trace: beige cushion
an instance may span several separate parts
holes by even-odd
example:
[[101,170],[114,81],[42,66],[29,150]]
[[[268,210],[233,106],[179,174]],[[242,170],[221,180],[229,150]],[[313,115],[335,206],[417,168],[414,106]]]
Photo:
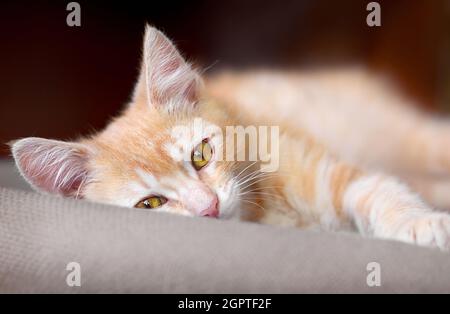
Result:
[[[229,221],[220,221],[204,218],[195,219],[141,210],[121,208],[65,199],[29,192],[0,188],[0,292],[130,292],[207,293],[364,292],[450,292],[450,255],[433,250],[393,242],[365,239],[353,234],[323,233]],[[81,264],[81,287],[69,287],[66,283],[66,265],[73,261]],[[365,281],[368,274],[366,267],[369,262],[378,262],[381,267],[381,287],[369,287]]]
[[16,189],[27,190],[32,190],[29,186],[25,181],[20,175],[19,172],[15,166],[14,162],[11,160],[4,160],[0,159],[0,187],[7,187]]

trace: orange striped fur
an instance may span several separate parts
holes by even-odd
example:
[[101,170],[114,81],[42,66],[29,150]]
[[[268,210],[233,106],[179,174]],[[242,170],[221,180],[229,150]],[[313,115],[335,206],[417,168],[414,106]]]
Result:
[[[40,191],[128,207],[132,207],[150,196],[162,196],[168,201],[154,210],[191,216],[215,216],[306,228],[312,227],[328,230],[356,230],[364,235],[397,240],[445,249],[450,248],[450,214],[435,211],[395,176],[412,183],[431,203],[450,207],[450,200],[433,193],[434,185],[428,182],[436,175],[450,177],[450,125],[436,120],[405,105],[409,101],[401,97],[381,79],[375,78],[362,69],[323,70],[294,73],[264,71],[248,73],[229,72],[208,77],[203,84],[198,74],[182,57],[170,41],[156,29],[148,27],[145,36],[142,70],[131,101],[120,116],[113,120],[105,130],[74,143],[32,138],[20,140],[13,144],[12,149],[18,168],[31,185]],[[279,126],[279,168],[276,172],[261,173],[258,161],[222,161],[217,156],[224,146],[215,131],[202,130],[201,138],[175,136],[173,132],[180,125],[189,130],[194,130],[196,121],[202,121],[206,127],[215,127],[224,132],[227,126]],[[190,154],[203,139],[207,139],[215,152],[206,167],[196,170],[190,161],[177,159],[177,155]],[[243,143],[236,149],[247,150],[249,143]],[[229,141],[234,135],[225,134]]]

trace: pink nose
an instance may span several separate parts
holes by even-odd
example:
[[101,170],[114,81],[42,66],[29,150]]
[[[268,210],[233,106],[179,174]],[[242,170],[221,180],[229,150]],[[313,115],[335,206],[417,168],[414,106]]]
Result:
[[218,201],[217,197],[215,197],[208,208],[200,212],[199,216],[207,217],[218,218],[219,214],[218,205]]

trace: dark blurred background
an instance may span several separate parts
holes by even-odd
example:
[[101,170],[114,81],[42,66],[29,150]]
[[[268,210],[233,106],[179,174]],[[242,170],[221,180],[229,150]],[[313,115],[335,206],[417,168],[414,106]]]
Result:
[[380,1],[382,27],[368,27],[366,23],[366,5],[371,1],[351,0],[257,1],[253,0],[201,1],[77,1],[81,6],[81,27],[67,27],[66,22],[66,5],[71,1],[2,1],[0,5],[0,144],[0,155],[7,156],[9,152],[3,143],[19,137],[36,136],[64,139],[73,138],[103,127],[112,116],[118,113],[132,91],[140,63],[141,43],[145,22],[155,25],[172,38],[185,55],[199,65],[216,70],[226,66],[243,67],[298,67],[316,65],[323,66],[346,63],[365,64],[376,71],[387,73],[399,82],[404,91],[412,96],[426,109],[444,114],[450,111],[450,0],[410,0]]

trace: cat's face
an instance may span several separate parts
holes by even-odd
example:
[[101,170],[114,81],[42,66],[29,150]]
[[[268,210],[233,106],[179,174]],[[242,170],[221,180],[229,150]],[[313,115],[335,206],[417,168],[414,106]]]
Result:
[[13,145],[13,155],[23,176],[38,190],[71,197],[80,197],[99,202],[129,207],[135,207],[192,216],[229,217],[236,215],[235,209],[241,206],[239,199],[242,192],[242,180],[252,169],[251,164],[245,162],[223,161],[223,140],[221,131],[229,122],[225,113],[213,103],[209,103],[200,97],[201,82],[197,74],[183,59],[171,42],[161,33],[153,28],[147,28],[144,47],[144,58],[140,77],[132,101],[123,114],[112,122],[104,131],[80,142],[64,142],[35,138],[22,139]]
[[[223,161],[220,155],[223,147],[222,133],[216,130],[221,118],[215,121],[207,120],[202,117],[201,108],[180,114],[166,113],[134,105],[122,116],[111,124],[103,133],[87,143],[96,150],[95,157],[90,160],[89,165],[93,174],[91,181],[84,190],[84,196],[91,200],[131,207],[147,208],[159,211],[194,216],[203,216],[229,218],[237,214],[234,210],[239,207],[239,198],[240,190],[237,176],[243,169],[245,162]],[[208,104],[196,104],[200,107]],[[179,129],[183,130],[181,135]]]

